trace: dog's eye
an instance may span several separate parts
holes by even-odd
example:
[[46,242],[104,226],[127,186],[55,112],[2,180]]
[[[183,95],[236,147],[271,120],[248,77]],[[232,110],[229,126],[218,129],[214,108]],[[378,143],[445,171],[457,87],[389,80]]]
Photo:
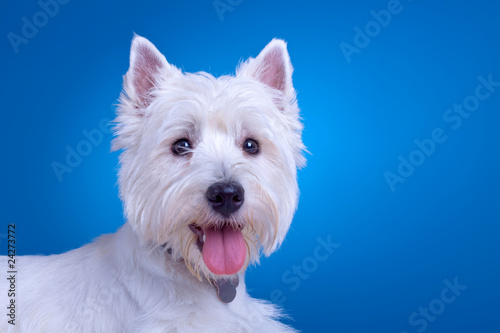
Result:
[[183,138],[176,141],[172,146],[172,150],[173,154],[178,155],[178,156],[183,155],[189,152],[192,148],[191,144],[188,139]]
[[243,150],[249,154],[250,154],[254,155],[259,153],[260,149],[259,150],[259,145],[257,141],[252,139],[246,139],[243,145]]

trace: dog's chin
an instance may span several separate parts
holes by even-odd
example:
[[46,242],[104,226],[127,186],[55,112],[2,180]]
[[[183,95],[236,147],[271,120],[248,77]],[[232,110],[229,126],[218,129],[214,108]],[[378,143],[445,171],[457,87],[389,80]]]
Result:
[[211,275],[215,278],[223,276],[228,276],[236,274],[242,270],[247,262],[247,246],[242,232],[244,225],[232,222],[212,223],[199,224],[193,223],[189,225],[190,230],[196,235],[196,245],[201,254],[201,259]]

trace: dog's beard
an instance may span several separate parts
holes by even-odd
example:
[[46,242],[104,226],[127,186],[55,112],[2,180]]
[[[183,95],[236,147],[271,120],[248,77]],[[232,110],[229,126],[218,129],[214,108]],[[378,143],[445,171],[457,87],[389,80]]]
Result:
[[[158,235],[158,244],[165,244],[175,259],[184,260],[188,270],[200,281],[204,276],[209,282],[225,276],[232,275],[245,270],[250,263],[258,263],[261,248],[269,251],[277,237],[278,215],[276,205],[268,204],[274,202],[263,198],[256,207],[247,202],[247,207],[233,216],[225,218],[211,212],[204,203],[196,205],[185,205],[177,209],[177,214],[171,214],[168,222],[162,224],[169,227],[162,230]],[[266,206],[262,206],[264,202],[268,202]]]
[[187,225],[190,233],[185,243],[180,245],[180,253],[187,267],[192,274],[200,280],[204,277],[210,281],[220,278],[222,276],[233,275],[245,270],[250,263],[258,261],[258,255],[259,249],[262,245],[257,232],[260,228],[255,227],[256,223],[251,216],[235,219],[234,218],[213,220],[191,219]]

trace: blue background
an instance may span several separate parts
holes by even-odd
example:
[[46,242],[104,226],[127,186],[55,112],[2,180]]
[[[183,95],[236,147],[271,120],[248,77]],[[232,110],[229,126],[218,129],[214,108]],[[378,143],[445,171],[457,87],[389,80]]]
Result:
[[[150,39],[171,63],[187,71],[208,71],[217,76],[232,73],[239,60],[256,55],[274,36],[286,39],[295,69],[294,80],[305,124],[304,141],[309,150],[308,166],[298,173],[302,199],[290,232],[281,250],[248,271],[247,282],[252,296],[279,301],[293,319],[292,325],[306,332],[485,332],[500,332],[500,130],[500,86],[455,130],[442,119],[445,111],[474,93],[480,75],[500,82],[500,5],[495,1],[458,1],[401,0],[401,9],[381,31],[372,30],[369,44],[351,55],[349,63],[339,47],[342,42],[354,45],[355,27],[363,29],[373,18],[369,11],[386,9],[389,1],[233,1],[232,10],[224,12],[221,19],[211,1],[70,1],[15,52],[8,38],[9,31],[21,36],[24,16],[30,21],[41,8],[35,0],[23,1],[2,1],[0,5],[1,42],[1,107],[0,136],[2,159],[0,164],[2,233],[4,238],[8,223],[17,224],[17,246],[19,254],[53,254],[79,247],[99,235],[115,231],[123,222],[122,207],[117,195],[116,177],[117,153],[109,153],[112,134],[108,134],[60,183],[51,165],[55,161],[65,163],[67,145],[75,149],[85,137],[81,131],[99,128],[100,120],[113,118],[114,108],[128,64],[129,49],[133,31]],[[384,175],[388,171],[397,174],[400,155],[406,159],[418,148],[414,141],[428,139],[435,128],[442,128],[447,139],[392,191]],[[438,304],[445,279],[455,280],[468,287],[431,322],[410,325],[409,317],[421,307]],[[341,245],[323,261],[313,259],[319,236]],[[6,246],[5,238],[0,239],[3,254]],[[292,267],[304,266],[298,274]]]

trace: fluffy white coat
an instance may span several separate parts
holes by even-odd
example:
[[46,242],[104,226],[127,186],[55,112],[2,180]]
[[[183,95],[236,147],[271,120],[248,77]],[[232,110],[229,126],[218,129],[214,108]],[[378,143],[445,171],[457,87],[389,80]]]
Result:
[[[206,73],[185,74],[167,62],[161,53],[147,39],[137,36],[133,39],[129,71],[124,78],[124,91],[120,99],[113,148],[122,151],[120,158],[119,185],[127,223],[114,234],[104,235],[92,243],[60,255],[44,256],[25,256],[16,258],[16,325],[7,324],[8,316],[0,321],[0,332],[149,332],[260,332],[296,332],[279,322],[280,311],[269,303],[251,298],[245,291],[244,272],[247,265],[257,262],[261,251],[267,256],[277,249],[285,237],[297,206],[298,192],[295,170],[305,164],[301,136],[302,127],[291,79],[292,69],[285,43],[280,40],[272,40],[256,59],[251,58],[239,66],[235,75],[216,78]],[[237,274],[239,281],[236,298],[227,305],[218,300],[216,290],[209,281],[228,277],[215,275],[207,267],[196,244],[197,236],[190,230],[189,224],[223,223],[241,225],[247,249],[246,264]],[[207,206],[205,195],[208,186],[220,180],[236,180],[245,188],[245,201],[241,209],[229,218],[222,218]],[[188,138],[192,144],[188,155],[177,156],[172,155],[172,144],[180,138]],[[259,142],[261,152],[256,156],[250,156],[241,149],[242,144],[249,136]],[[7,305],[8,280],[0,279],[1,303]],[[7,257],[1,257],[0,266],[7,267]]]

